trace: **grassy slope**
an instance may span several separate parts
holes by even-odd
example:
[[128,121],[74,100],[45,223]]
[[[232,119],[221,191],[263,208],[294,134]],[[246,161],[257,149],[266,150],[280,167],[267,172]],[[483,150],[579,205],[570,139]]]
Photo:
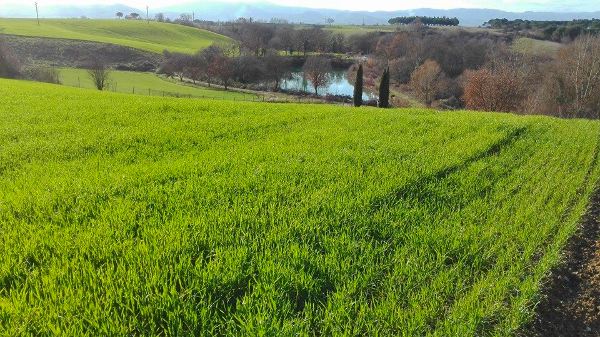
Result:
[[[322,28],[336,33],[340,33],[347,36],[359,34],[363,34],[377,32],[391,32],[407,30],[411,30],[412,26],[384,25],[364,25],[366,26],[358,25],[326,25]],[[447,30],[451,31],[462,30],[474,33],[483,32],[488,32],[492,34],[500,34],[500,32],[486,28],[470,27],[456,26],[458,27],[444,27],[432,26],[431,29]],[[296,25],[297,28],[306,28],[309,26],[303,25]]]
[[388,25],[364,25],[366,26],[358,25],[328,25],[323,27],[323,29],[336,33],[340,33],[346,35],[346,36],[358,34],[364,34],[374,32],[392,32],[396,30],[396,26]]
[[513,46],[514,50],[521,53],[534,55],[541,56],[548,56],[552,57],[556,55],[563,45],[559,43],[554,42],[550,41],[544,41],[521,37],[514,41]]
[[[246,99],[251,100],[255,95],[241,93],[233,91],[228,91],[198,87],[182,84],[176,81],[172,82],[157,76],[156,74],[124,71],[112,71],[110,75],[110,82],[108,90],[125,93],[134,93],[143,95],[164,96],[162,95],[171,96],[175,94],[185,96],[217,98],[230,99]],[[86,88],[91,89],[95,88],[85,69],[62,68],[60,71],[60,79],[62,84],[69,86]]]
[[573,232],[598,176],[598,122],[466,112],[437,113],[425,110],[352,109],[334,106],[260,104],[168,99],[86,91],[50,85],[0,80],[0,171],[0,307],[0,330],[10,335],[113,335],[352,335],[508,336],[528,318],[542,278],[557,261],[560,248]]
[[172,24],[153,22],[126,20],[92,20],[70,19],[49,19],[41,20],[41,26],[37,25],[35,20],[29,19],[0,19],[0,34],[7,34],[83,40],[116,44],[153,52],[160,53],[165,49],[172,51],[187,53],[193,53],[214,43],[228,43],[230,39],[221,35],[203,30]]

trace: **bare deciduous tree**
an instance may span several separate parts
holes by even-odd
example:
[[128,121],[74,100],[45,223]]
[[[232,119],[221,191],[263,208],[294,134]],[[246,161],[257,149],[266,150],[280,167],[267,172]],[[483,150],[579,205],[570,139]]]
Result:
[[528,100],[528,111],[534,113],[549,114],[564,117],[600,118],[600,37],[582,36],[574,42],[561,50],[556,60],[543,68],[543,79],[539,80],[540,84],[535,92]]
[[108,86],[108,82],[110,71],[108,67],[100,60],[97,59],[93,60],[88,68],[88,73],[93,82],[95,86],[98,90],[104,90]]
[[438,92],[440,83],[441,83],[444,75],[438,63],[432,60],[427,60],[424,64],[417,68],[412,74],[410,84],[417,96],[428,106],[430,106]]
[[205,76],[206,70],[206,65],[201,57],[197,53],[196,55],[189,57],[184,68],[184,72],[186,77],[192,79],[193,83],[196,84],[196,82],[201,80]]
[[186,68],[188,64],[190,57],[187,55],[178,53],[174,53],[169,60],[173,74],[179,78],[179,80],[183,82],[186,72]]
[[600,115],[600,37],[582,36],[560,54],[559,59],[562,66],[558,71],[561,71],[568,88],[571,92],[573,109],[580,115],[586,115],[595,114],[598,118]]
[[220,55],[214,59],[210,66],[211,69],[213,69],[215,76],[220,80],[223,85],[225,90],[227,90],[234,73],[233,63],[230,58],[224,55]]
[[330,81],[331,63],[329,60],[323,57],[314,56],[308,58],[303,66],[303,70],[305,75],[311,82],[314,88],[316,96],[318,94],[318,89],[327,85]]
[[269,80],[275,84],[273,88],[276,92],[279,88],[281,80],[289,76],[290,72],[289,70],[290,68],[287,61],[283,58],[275,53],[276,52],[272,52],[266,55],[265,62],[265,77]]
[[217,70],[212,66],[216,59],[222,57],[225,53],[223,49],[217,45],[213,44],[199,52],[198,55],[202,60],[203,64],[207,65],[206,70],[204,74],[209,87],[213,81],[213,80],[218,78],[218,74]]
[[465,76],[466,80],[463,97],[467,108],[475,110],[507,112],[521,111],[522,106],[526,97],[526,86],[523,82],[523,78],[513,69],[508,67],[499,67],[494,70],[486,68],[474,71],[467,71]]

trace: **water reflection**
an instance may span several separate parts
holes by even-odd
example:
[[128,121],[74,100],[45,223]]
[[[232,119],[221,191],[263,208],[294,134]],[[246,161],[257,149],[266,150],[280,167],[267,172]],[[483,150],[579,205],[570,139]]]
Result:
[[[330,80],[327,86],[319,89],[319,96],[332,95],[353,96],[354,85],[348,81],[347,72],[340,70],[334,70],[329,73]],[[303,71],[297,71],[292,73],[291,78],[282,81],[280,88],[285,90],[302,91],[310,93],[314,93],[314,88],[311,83],[304,75]],[[375,99],[375,96],[367,92],[363,92],[363,100]]]

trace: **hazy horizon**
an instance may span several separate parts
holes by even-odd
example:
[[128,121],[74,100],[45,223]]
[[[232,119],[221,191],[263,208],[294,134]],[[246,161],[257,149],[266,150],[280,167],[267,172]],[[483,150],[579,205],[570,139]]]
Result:
[[[439,0],[410,0],[404,1],[400,4],[393,0],[382,0],[366,3],[362,1],[351,0],[341,3],[324,4],[318,0],[288,0],[268,1],[246,0],[212,0],[207,3],[267,3],[284,6],[330,9],[358,11],[391,11],[427,8],[436,9],[450,9],[471,8],[492,9],[516,12],[536,11],[553,12],[587,12],[600,11],[600,6],[591,4],[587,1],[579,0],[571,1],[566,5],[564,1],[550,0],[528,0],[524,1],[512,0],[457,0],[453,1]],[[147,5],[152,8],[165,8],[176,5],[195,4],[201,3],[200,1],[180,0],[150,0],[146,1],[140,0],[107,1],[95,0],[80,1],[66,0],[38,0],[39,7],[64,6],[78,6],[119,4],[143,9]],[[8,0],[5,5],[25,7],[22,1]]]

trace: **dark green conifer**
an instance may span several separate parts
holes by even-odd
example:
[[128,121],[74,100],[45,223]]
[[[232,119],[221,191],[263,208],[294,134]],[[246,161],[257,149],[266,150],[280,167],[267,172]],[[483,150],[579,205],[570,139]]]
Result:
[[390,85],[390,81],[389,68],[386,68],[382,76],[379,89],[379,107],[382,108],[388,108],[389,106]]
[[353,98],[353,102],[355,107],[360,107],[363,103],[362,99],[363,91],[363,67],[361,63],[357,71],[355,83],[354,88]]

